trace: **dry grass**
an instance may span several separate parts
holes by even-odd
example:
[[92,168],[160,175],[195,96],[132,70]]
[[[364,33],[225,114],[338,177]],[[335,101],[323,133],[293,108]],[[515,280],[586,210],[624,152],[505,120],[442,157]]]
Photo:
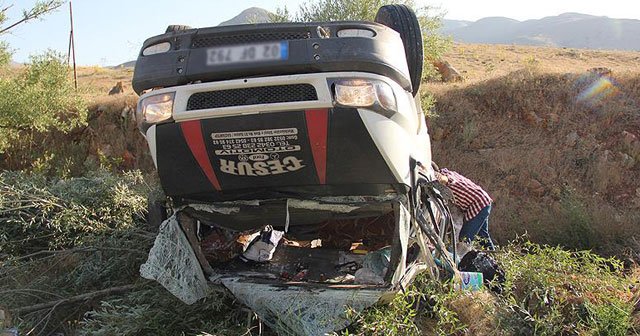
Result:
[[[533,240],[576,248],[591,248],[607,252],[620,252],[620,247],[628,244],[628,237],[639,232],[636,224],[640,214],[640,192],[637,182],[640,178],[640,142],[629,142],[623,131],[640,136],[640,52],[617,52],[507,46],[456,45],[449,55],[449,61],[468,78],[465,82],[452,84],[430,83],[425,87],[436,96],[436,114],[440,116],[430,120],[435,160],[463,173],[483,185],[494,197],[496,202],[492,217],[493,234],[502,242],[526,231]],[[603,77],[588,73],[589,68],[608,66],[613,75]]]
[[600,50],[588,50],[582,49],[503,45],[463,44],[455,43],[452,48],[444,57],[452,65],[459,70],[468,83],[474,83],[493,78],[501,77],[515,71],[527,68],[535,68],[544,73],[578,73],[594,67],[606,67],[611,69],[616,73],[640,72],[640,52]]
[[135,95],[131,87],[131,81],[133,74],[133,68],[120,68],[114,69],[95,66],[91,67],[79,67],[77,73],[79,89],[83,92],[86,92],[87,98],[91,99],[102,96],[107,96],[110,89],[119,81],[123,82],[125,91],[123,95]]
[[502,333],[497,330],[498,323],[497,318],[497,307],[498,303],[496,297],[488,291],[484,290],[483,291],[463,293],[452,300],[448,303],[450,309],[456,313],[461,323],[467,326],[466,335],[499,335]]

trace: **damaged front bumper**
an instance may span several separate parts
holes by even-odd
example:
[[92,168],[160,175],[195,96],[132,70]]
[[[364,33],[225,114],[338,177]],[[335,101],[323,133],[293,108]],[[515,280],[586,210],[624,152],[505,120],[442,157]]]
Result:
[[[282,334],[305,335],[320,335],[345,328],[350,323],[346,311],[360,312],[379,301],[386,301],[411,282],[418,273],[428,268],[428,249],[411,219],[407,199],[404,195],[390,194],[378,197],[346,196],[311,200],[289,199],[183,205],[175,214],[162,224],[159,235],[146,263],[141,268],[141,276],[158,282],[188,305],[207,296],[212,286],[223,285],[241,302],[253,310],[268,325]],[[241,215],[246,210],[266,204],[284,204],[282,223],[272,224],[276,230],[286,231],[271,260],[265,263],[242,262],[238,257],[242,250],[237,250],[235,256],[232,246],[247,228],[232,230],[221,225],[225,218]],[[306,218],[305,212],[321,214],[325,212],[331,216],[319,215],[316,223],[300,222],[295,218]],[[211,246],[218,246],[220,253],[211,254]],[[230,244],[222,244],[220,236],[225,236]],[[380,278],[372,280],[370,274]],[[211,227],[219,231],[211,233]],[[376,261],[379,267],[370,265]],[[297,211],[299,216],[291,216]]]

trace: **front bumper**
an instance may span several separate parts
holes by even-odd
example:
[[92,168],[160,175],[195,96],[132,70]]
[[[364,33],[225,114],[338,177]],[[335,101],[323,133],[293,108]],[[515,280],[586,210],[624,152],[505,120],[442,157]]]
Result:
[[[172,121],[152,126],[145,132],[165,193],[175,198],[202,201],[213,201],[278,198],[284,194],[301,196],[380,195],[390,188],[397,191],[401,184],[408,185],[410,156],[421,162],[430,162],[429,143],[423,117],[410,93],[388,78],[365,73],[348,72],[344,73],[327,73],[246,79],[189,85],[154,91],[148,95],[175,92]],[[372,108],[336,107],[331,91],[333,81],[344,78],[361,78],[385,81],[391,86],[397,102],[398,111],[388,111]],[[290,100],[272,103],[269,96],[257,97],[245,94],[256,90],[277,87],[297,87],[301,85],[312,87],[315,93],[310,99]],[[214,93],[243,92],[235,98],[225,98],[225,102],[210,99],[193,104],[193,97]]]
[[[296,23],[260,24],[193,29],[175,33],[168,33],[153,37],[145,41],[137,60],[132,85],[135,91],[139,94],[145,90],[154,88],[176,86],[197,82],[207,82],[250,77],[344,71],[356,71],[377,74],[390,78],[408,91],[412,90],[402,42],[398,34],[390,28],[376,23],[362,22],[332,22],[330,23]],[[288,45],[288,57],[283,60],[224,64],[213,66],[207,64],[208,50],[212,48],[233,46],[277,41]],[[371,31],[375,36],[338,37],[337,31],[354,28]],[[161,43],[170,43],[170,51],[146,56],[142,53],[146,48]],[[320,36],[319,26],[329,35]]]

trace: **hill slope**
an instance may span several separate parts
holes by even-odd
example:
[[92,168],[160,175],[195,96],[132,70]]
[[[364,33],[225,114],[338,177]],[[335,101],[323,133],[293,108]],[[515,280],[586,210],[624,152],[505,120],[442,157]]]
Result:
[[[606,253],[620,252],[620,245],[638,244],[628,237],[640,233],[636,224],[640,216],[640,189],[637,183],[640,178],[640,121],[637,114],[640,109],[640,53],[506,46],[456,45],[448,56],[449,61],[468,78],[463,84],[428,84],[426,88],[435,95],[437,117],[430,120],[434,157],[443,166],[449,166],[468,175],[489,190],[496,202],[492,217],[492,230],[501,243],[527,232],[534,241],[595,250]],[[592,67],[609,67],[611,75],[600,75],[586,71]]]
[[252,7],[243,11],[239,14],[231,19],[223,22],[218,25],[220,26],[237,25],[253,23],[262,23],[269,22],[271,13],[264,9],[256,7]]

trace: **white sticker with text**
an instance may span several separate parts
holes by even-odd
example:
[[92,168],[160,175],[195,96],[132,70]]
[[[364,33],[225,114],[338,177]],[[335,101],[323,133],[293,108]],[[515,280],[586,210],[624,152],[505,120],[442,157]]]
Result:
[[[276,156],[271,156],[272,160],[258,160],[253,162],[247,161],[238,161],[223,159],[219,159],[220,165],[220,170],[224,173],[240,176],[263,176],[283,174],[299,170],[305,167],[302,160],[297,158],[294,156],[288,156],[281,159]],[[245,159],[244,155],[242,159]]]

